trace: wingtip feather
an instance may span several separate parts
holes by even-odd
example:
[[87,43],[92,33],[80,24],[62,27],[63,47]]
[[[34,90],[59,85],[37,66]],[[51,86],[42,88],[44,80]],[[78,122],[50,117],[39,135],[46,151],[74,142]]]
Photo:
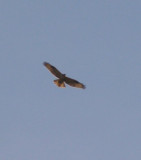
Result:
[[47,62],[43,62],[43,64],[45,67],[48,63]]

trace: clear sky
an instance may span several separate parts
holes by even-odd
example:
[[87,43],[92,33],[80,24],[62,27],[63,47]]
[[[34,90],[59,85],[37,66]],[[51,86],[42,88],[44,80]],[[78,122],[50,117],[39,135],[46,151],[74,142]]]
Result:
[[[60,0],[1,0],[0,3],[0,159],[4,160],[141,160],[141,0],[78,0],[74,1]],[[57,67],[61,72],[85,84],[87,88],[85,90],[74,88],[68,86],[64,89],[60,88],[53,84],[54,76],[41,64],[46,61]]]

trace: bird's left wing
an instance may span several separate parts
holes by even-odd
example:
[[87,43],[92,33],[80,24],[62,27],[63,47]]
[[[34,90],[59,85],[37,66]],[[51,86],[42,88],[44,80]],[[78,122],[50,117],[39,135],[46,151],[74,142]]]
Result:
[[75,87],[85,89],[86,88],[85,85],[76,80],[72,79],[68,77],[65,77],[64,81],[66,81],[64,82],[73,87]]

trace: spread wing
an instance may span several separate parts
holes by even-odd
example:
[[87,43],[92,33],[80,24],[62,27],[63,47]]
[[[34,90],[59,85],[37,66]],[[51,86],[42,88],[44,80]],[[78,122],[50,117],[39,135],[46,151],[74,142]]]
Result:
[[68,77],[64,77],[66,78],[64,79],[65,83],[66,83],[71,86],[74,87],[85,89],[85,85],[84,85],[76,80],[72,79]]
[[44,62],[43,65],[54,75],[59,78],[63,77],[62,76],[62,73],[53,66],[46,62]]

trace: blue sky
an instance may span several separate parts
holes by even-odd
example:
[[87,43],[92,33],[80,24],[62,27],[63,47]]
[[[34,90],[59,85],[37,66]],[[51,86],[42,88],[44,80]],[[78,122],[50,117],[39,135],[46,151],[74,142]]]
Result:
[[[0,108],[0,159],[5,160],[33,160],[45,159],[58,160],[95,160],[93,159],[102,160],[141,160],[141,22],[140,18],[141,12],[141,1],[137,0],[132,1],[130,0],[86,0],[77,1],[53,0],[11,0],[1,0],[0,5]],[[57,67],[62,73],[66,73],[69,77],[74,78],[85,84],[87,88],[85,90],[74,88],[67,86],[65,89],[59,88],[53,84],[54,76],[50,74],[46,68],[41,64],[46,61]]]

